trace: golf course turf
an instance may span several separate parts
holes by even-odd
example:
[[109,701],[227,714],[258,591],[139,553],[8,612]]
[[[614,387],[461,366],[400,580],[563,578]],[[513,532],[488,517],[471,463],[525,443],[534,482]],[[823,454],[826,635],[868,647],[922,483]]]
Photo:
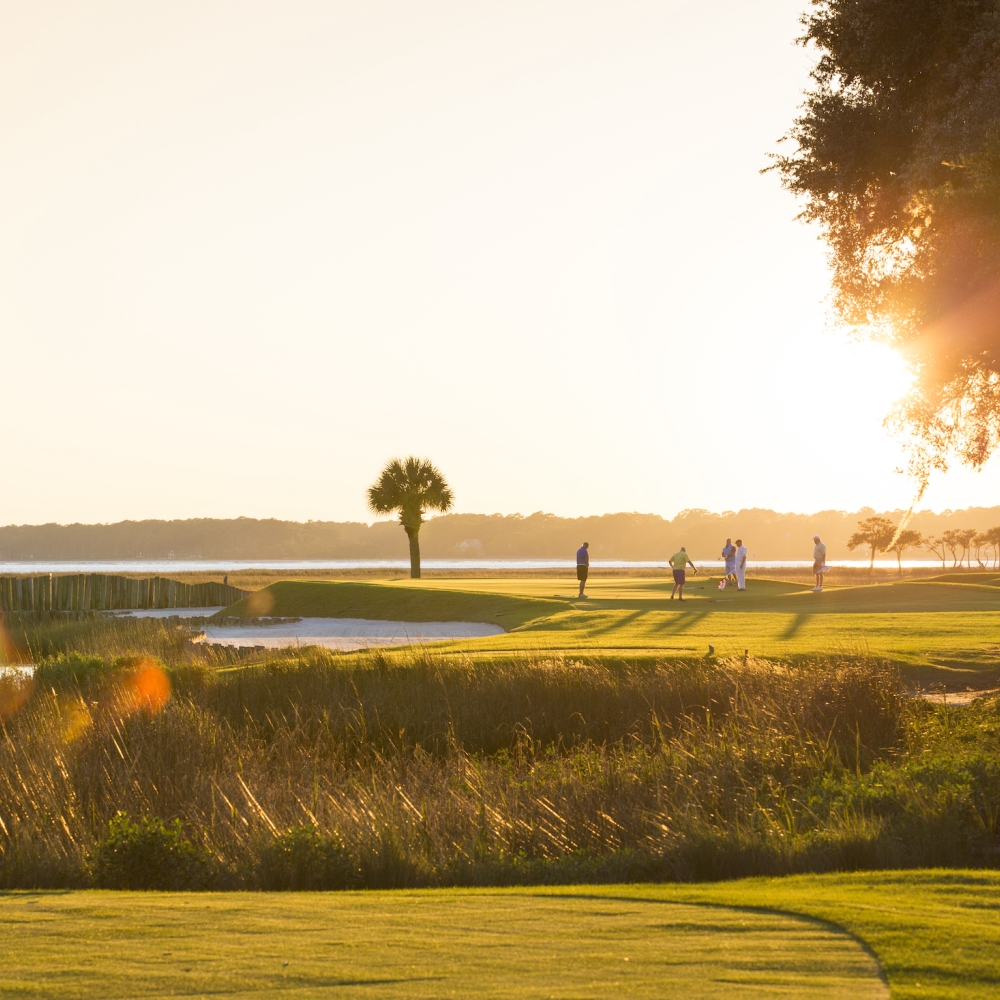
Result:
[[1000,877],[996,873],[921,871],[759,879],[699,885],[590,886],[307,894],[45,893],[10,893],[0,896],[0,994],[6,997],[63,998],[198,996],[246,997],[280,992],[281,996],[478,997],[657,997],[675,995],[701,1000],[729,997],[874,998],[932,997],[971,1000],[995,996],[1000,988]]
[[553,578],[437,579],[383,583],[327,582],[284,582],[273,585],[225,610],[221,615],[327,616],[416,621],[478,621],[502,625],[506,634],[434,644],[435,651],[489,656],[507,653],[703,657],[712,645],[717,655],[786,658],[832,654],[868,653],[895,661],[910,682],[959,688],[991,686],[1000,668],[1000,577],[992,572],[965,574],[865,586],[829,587],[819,595],[803,584],[753,579],[745,592],[717,589],[718,577],[692,577],[684,604],[669,600],[673,582],[660,578],[598,578],[589,583],[589,600],[577,600],[571,582]]
[[[970,1000],[1000,995],[1000,873],[984,870],[915,870],[917,864],[992,865],[996,847],[998,700],[986,698],[962,709],[909,698],[899,681],[981,689],[996,684],[1000,658],[1000,588],[996,574],[968,574],[826,590],[780,581],[750,580],[748,592],[718,591],[718,577],[693,578],[685,604],[670,603],[671,580],[597,577],[578,601],[573,580],[553,578],[279,583],[223,611],[220,616],[347,617],[411,621],[482,621],[502,625],[503,635],[349,656],[305,649],[242,664],[190,661],[178,624],[103,620],[23,625],[53,646],[39,658],[34,692],[4,720],[8,886],[113,886],[95,859],[113,811],[182,819],[214,876],[196,885],[230,892],[12,891],[0,894],[0,997],[326,996],[431,997],[934,997]],[[343,846],[361,891],[271,893],[241,890],[265,885],[268,846],[305,821]],[[175,690],[161,710],[135,706],[118,691],[148,654],[161,657]],[[745,879],[747,873],[894,867],[913,869]],[[556,885],[571,881],[724,878],[726,882]]]

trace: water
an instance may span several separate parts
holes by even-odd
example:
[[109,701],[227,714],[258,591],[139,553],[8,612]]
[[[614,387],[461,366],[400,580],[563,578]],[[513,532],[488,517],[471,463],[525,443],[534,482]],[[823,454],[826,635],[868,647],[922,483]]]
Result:
[[[168,577],[183,573],[231,573],[250,570],[292,572],[361,569],[395,571],[409,571],[409,560],[376,560],[354,559],[326,560],[177,560],[69,561],[0,561],[0,575],[67,574],[95,573],[112,575],[133,574]],[[421,563],[423,570],[567,570],[572,572],[576,566],[573,559],[470,559],[424,559]],[[590,564],[592,569],[668,569],[666,559],[643,561],[593,559]],[[752,569],[811,568],[812,560],[751,560],[747,564]],[[903,559],[903,568],[941,568],[939,560]],[[867,559],[828,561],[830,567],[868,568]],[[697,566],[709,569],[722,568],[723,561],[696,559]],[[876,568],[896,568],[896,559],[875,559]]]

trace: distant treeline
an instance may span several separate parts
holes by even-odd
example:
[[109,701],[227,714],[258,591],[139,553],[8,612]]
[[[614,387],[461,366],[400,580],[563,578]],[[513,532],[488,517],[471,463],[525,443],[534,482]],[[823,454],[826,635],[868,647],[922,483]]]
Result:
[[[527,515],[448,514],[428,521],[420,533],[423,558],[571,558],[582,541],[589,541],[593,559],[662,560],[684,544],[695,559],[716,558],[727,536],[743,538],[753,559],[811,559],[813,533],[823,536],[830,558],[859,558],[845,547],[859,520],[880,513],[898,523],[904,512],[879,512],[866,508],[856,512],[825,511],[809,515],[754,509],[718,514],[702,510],[687,510],[670,520],[654,514],[622,513],[573,519],[542,513]],[[405,534],[397,523],[301,522],[242,518],[128,521],[113,524],[27,525],[0,527],[0,560],[234,559],[407,559],[408,551]],[[985,530],[1000,524],[1000,507],[916,513],[909,526],[927,536],[951,529]],[[909,559],[921,556],[918,550],[908,554]]]

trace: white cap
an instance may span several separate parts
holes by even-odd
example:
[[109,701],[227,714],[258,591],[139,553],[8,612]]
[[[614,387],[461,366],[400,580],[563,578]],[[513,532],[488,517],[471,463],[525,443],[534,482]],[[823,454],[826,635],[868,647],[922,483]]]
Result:
[[813,538],[813,540],[817,542],[820,541],[820,536],[818,535],[814,535]]

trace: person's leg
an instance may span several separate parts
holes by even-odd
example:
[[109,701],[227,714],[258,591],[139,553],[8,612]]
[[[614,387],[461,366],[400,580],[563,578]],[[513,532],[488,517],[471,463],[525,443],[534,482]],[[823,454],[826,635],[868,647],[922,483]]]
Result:
[[587,578],[589,572],[589,568],[585,568],[580,575],[580,593],[579,595],[581,598],[585,596],[585,589]]

